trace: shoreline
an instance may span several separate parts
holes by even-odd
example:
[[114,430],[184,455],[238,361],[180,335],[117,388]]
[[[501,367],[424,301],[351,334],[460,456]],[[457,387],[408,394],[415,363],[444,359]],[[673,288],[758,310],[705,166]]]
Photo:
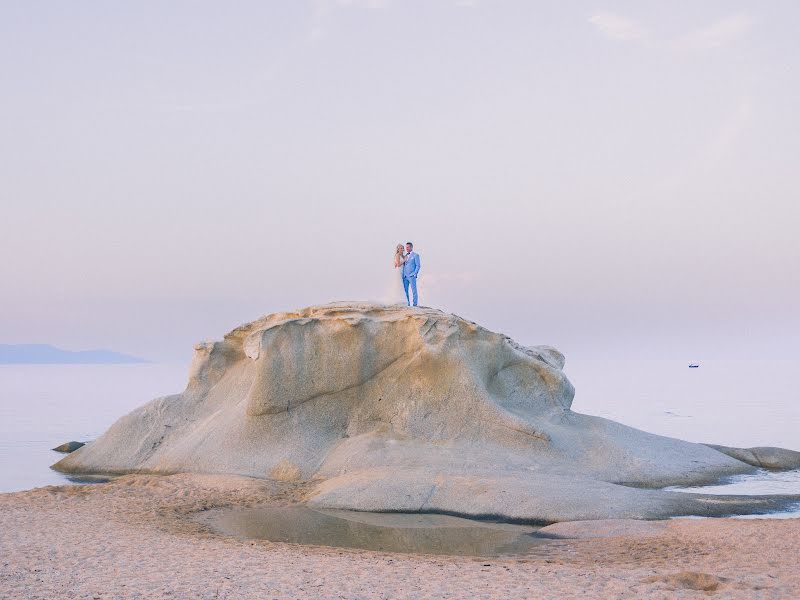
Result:
[[105,484],[52,486],[0,495],[0,596],[38,598],[64,597],[93,598],[161,597],[236,598],[312,598],[458,597],[505,598],[583,594],[590,599],[634,595],[648,597],[696,597],[699,591],[733,597],[791,598],[800,596],[800,579],[794,558],[800,554],[800,519],[675,519],[655,522],[603,521],[588,523],[565,522],[552,526],[559,536],[532,555],[483,558],[436,555],[415,555],[321,546],[303,546],[221,535],[195,519],[209,509],[261,506],[289,506],[304,501],[307,486],[233,476],[183,474],[179,475],[125,475]]

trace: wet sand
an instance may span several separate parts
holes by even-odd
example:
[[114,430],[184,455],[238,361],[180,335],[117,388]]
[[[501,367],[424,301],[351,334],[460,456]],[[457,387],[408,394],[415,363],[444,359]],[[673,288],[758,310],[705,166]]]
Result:
[[0,496],[0,598],[498,598],[615,597],[696,598],[710,595],[727,598],[800,598],[800,519],[770,520],[682,519],[648,525],[615,523],[557,525],[552,532],[586,539],[557,539],[527,557],[486,559],[394,554],[237,539],[217,534],[198,520],[198,513],[213,508],[256,506],[288,506],[304,499],[304,487],[229,476],[178,475],[165,477],[132,474],[102,485],[48,487]]

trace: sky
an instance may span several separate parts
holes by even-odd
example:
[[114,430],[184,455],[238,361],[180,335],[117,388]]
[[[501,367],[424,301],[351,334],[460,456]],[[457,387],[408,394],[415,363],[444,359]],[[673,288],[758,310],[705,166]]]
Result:
[[800,143],[800,6],[795,2],[547,2],[484,0],[394,0],[55,2],[3,0],[0,8],[0,343],[49,343],[73,350],[107,348],[159,360],[189,360],[194,342],[213,338],[263,314],[337,300],[382,300],[392,283],[394,245],[412,240],[421,258],[420,303],[456,313],[528,344],[550,344],[577,358],[800,358],[800,209],[798,202]]

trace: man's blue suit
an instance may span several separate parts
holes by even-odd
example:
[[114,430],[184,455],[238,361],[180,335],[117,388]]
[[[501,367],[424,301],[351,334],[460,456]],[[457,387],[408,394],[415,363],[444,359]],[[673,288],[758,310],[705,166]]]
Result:
[[403,271],[402,276],[405,293],[409,307],[412,303],[409,297],[409,285],[411,288],[413,297],[413,306],[417,306],[418,302],[417,283],[417,275],[420,269],[420,262],[419,255],[412,251],[407,255],[405,263],[403,265]]

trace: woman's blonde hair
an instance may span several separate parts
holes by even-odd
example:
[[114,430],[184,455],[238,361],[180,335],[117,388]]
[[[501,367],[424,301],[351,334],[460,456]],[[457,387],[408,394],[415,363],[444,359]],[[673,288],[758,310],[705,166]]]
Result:
[[398,244],[395,251],[395,255],[403,253],[404,249],[404,245],[402,244]]

